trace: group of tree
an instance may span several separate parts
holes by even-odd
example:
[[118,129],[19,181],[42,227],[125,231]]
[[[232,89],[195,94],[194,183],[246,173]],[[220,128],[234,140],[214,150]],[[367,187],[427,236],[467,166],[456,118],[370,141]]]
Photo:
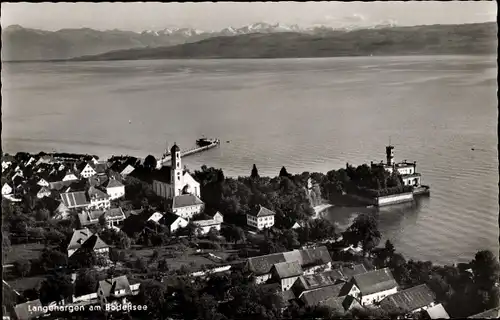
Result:
[[252,211],[258,210],[259,204],[276,213],[275,220],[278,227],[285,228],[297,221],[305,220],[314,214],[307,190],[307,176],[301,175],[291,175],[282,169],[281,175],[274,178],[260,176],[255,165],[249,177],[230,178],[225,177],[221,169],[209,168],[202,166],[201,171],[194,171],[194,178],[200,183],[202,199],[208,208],[217,210],[224,213],[225,219],[228,223],[240,225],[246,224],[246,214]]

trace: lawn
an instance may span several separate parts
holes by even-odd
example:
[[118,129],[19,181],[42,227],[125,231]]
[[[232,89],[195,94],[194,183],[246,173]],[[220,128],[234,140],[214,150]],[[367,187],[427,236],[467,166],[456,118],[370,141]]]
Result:
[[24,259],[29,260],[34,260],[39,258],[45,246],[42,244],[32,243],[27,244],[20,244],[12,245],[11,251],[7,253],[6,257],[2,264],[6,265],[11,264],[18,260]]
[[[166,247],[147,248],[143,248],[135,250],[130,250],[129,253],[133,253],[138,257],[142,257],[144,260],[149,261],[155,249],[158,251],[158,260],[164,258],[166,259],[168,265],[171,270],[175,270],[180,269],[184,265],[191,268],[196,269],[200,268],[203,265],[210,264],[214,264],[211,260],[204,257],[200,255],[196,255],[194,249],[188,248],[184,254],[178,253],[174,258],[168,253],[174,253],[174,246],[164,246]],[[190,265],[195,264],[192,266]]]
[[21,293],[25,290],[34,288],[45,279],[45,276],[33,276],[35,277],[18,278],[7,282],[14,289]]

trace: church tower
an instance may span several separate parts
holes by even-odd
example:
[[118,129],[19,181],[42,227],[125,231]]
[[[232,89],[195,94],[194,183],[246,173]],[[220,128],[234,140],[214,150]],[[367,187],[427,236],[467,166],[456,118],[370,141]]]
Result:
[[171,181],[172,193],[174,197],[182,194],[182,189],[184,185],[183,176],[183,170],[181,162],[181,154],[180,149],[175,142],[171,149]]
[[390,145],[388,146],[386,146],[386,152],[387,166],[393,166],[394,164],[394,146]]

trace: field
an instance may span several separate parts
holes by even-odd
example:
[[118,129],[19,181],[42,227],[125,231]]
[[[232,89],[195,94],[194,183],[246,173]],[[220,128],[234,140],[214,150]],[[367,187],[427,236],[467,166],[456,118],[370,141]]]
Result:
[[12,251],[8,252],[4,261],[3,262],[4,265],[8,265],[13,263],[18,260],[24,259],[29,260],[34,260],[40,257],[42,252],[45,247],[43,244],[32,243],[28,244],[20,244],[12,245]]

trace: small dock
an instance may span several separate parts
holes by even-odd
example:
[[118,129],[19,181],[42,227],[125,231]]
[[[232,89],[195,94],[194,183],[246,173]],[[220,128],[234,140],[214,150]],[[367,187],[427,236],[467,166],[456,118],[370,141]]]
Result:
[[[197,147],[181,152],[181,157],[183,157],[202,152],[216,147],[220,145],[220,140],[218,139],[213,139],[209,144],[202,146]],[[157,160],[159,165],[162,165],[170,161],[171,161],[171,155],[166,155],[160,159]]]

